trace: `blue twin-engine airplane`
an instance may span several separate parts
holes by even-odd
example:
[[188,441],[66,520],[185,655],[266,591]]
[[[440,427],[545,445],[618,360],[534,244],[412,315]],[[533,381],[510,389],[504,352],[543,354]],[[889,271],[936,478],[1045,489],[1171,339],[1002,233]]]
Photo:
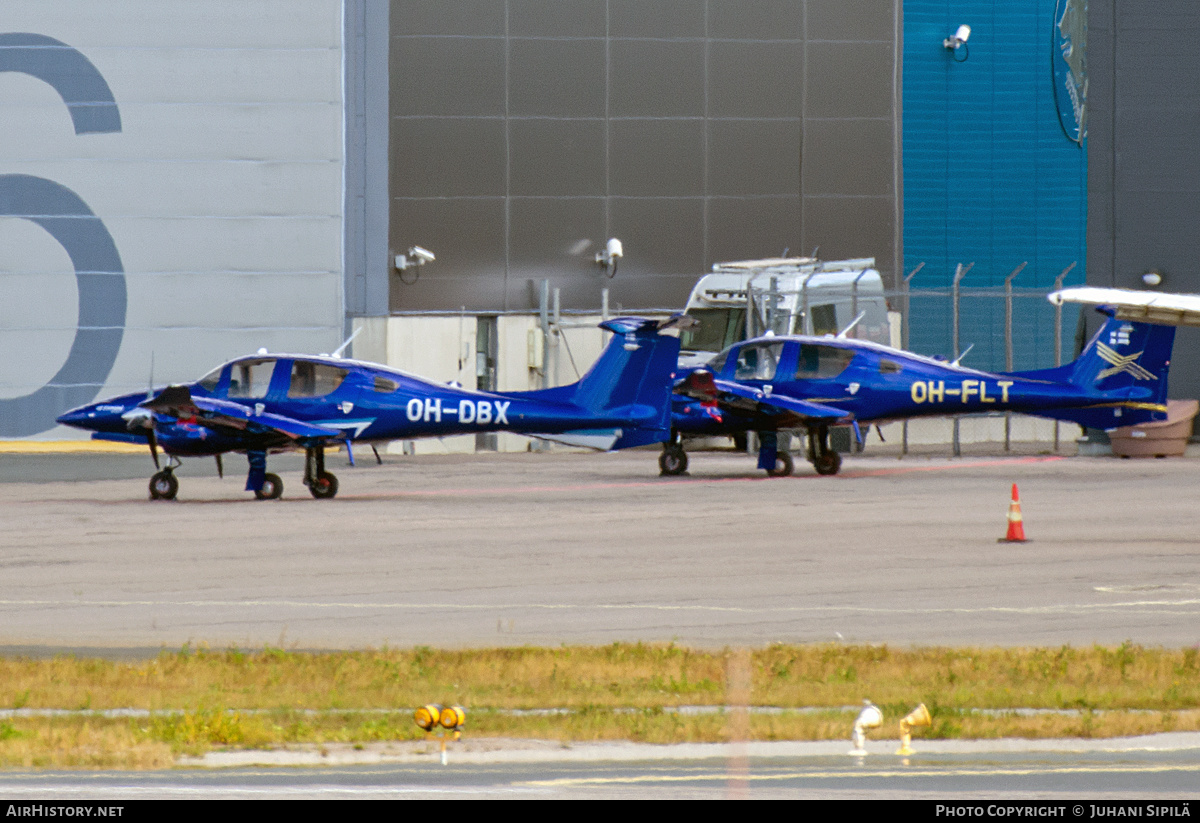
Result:
[[246,452],[250,466],[246,487],[260,499],[279,498],[283,488],[281,478],[266,471],[267,453],[303,449],[306,453],[304,481],[314,498],[329,499],[338,493],[338,479],[325,468],[324,450],[333,445],[503,430],[568,440],[600,434],[606,447],[616,449],[662,442],[669,436],[671,378],[679,353],[678,328],[691,320],[680,316],[662,322],[633,317],[612,319],[599,325],[615,334],[594,366],[576,384],[536,391],[481,392],[440,384],[375,364],[326,356],[259,354],[230,360],[193,384],[170,386],[160,391],[125,395],[68,411],[57,422],[93,432],[92,438],[146,444],[158,469],[160,448],[172,459],[149,481],[151,499],[174,499],[179,487],[173,470],[184,456],[216,456],[220,470],[222,453]]
[[[1089,427],[1107,429],[1165,419],[1170,358],[1178,315],[1161,306],[1170,295],[1158,295],[1157,317],[1143,309],[1145,293],[1078,289],[1050,294],[1051,301],[1092,302],[1109,299],[1117,304],[1098,308],[1110,318],[1074,362],[1057,368],[1007,373],[990,373],[844,336],[765,336],[733,345],[702,366],[677,375],[673,401],[672,434],[659,459],[663,475],[681,474],[687,469],[686,438],[757,433],[760,445],[758,467],[774,477],[792,473],[792,458],[778,447],[778,432],[807,432],[807,457],[819,475],[837,474],[842,457],[829,447],[829,427],[850,424],[861,442],[860,426],[916,417],[1009,411],[1074,422]],[[1153,325],[1133,317],[1171,325]]]

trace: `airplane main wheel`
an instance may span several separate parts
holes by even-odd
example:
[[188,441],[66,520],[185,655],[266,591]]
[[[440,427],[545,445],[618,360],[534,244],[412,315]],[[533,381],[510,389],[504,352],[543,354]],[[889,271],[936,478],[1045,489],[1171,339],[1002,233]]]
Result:
[[814,462],[815,469],[819,475],[835,475],[839,472],[842,461],[840,454],[833,451],[821,453]]
[[153,475],[149,483],[149,490],[151,499],[155,500],[159,499],[170,500],[175,499],[178,489],[178,480],[174,477],[173,472],[164,470]]
[[775,477],[784,477],[789,476],[793,473],[794,467],[793,459],[788,452],[777,452],[775,466],[773,469],[767,470],[768,476]]
[[255,492],[256,498],[260,500],[277,499],[282,496],[283,488],[283,483],[279,476],[272,473],[267,473],[264,477],[263,484],[261,488]]
[[659,461],[661,476],[675,476],[680,475],[686,472],[688,465],[688,459],[686,453],[682,448],[676,447],[665,448],[660,456]]
[[338,488],[338,480],[334,474],[326,472],[321,472],[312,481],[309,486],[310,492],[314,498],[321,499],[331,499],[337,494]]

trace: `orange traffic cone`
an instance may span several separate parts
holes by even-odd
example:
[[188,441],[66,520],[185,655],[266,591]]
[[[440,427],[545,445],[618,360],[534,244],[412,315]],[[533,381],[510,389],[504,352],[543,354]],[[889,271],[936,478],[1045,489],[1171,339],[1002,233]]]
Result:
[[1012,485],[1012,497],[1007,516],[1008,525],[1006,537],[998,542],[1026,542],[1017,484]]

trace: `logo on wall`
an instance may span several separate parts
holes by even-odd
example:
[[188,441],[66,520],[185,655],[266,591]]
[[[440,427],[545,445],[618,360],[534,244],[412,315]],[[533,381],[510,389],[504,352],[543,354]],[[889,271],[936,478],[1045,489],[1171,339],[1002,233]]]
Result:
[[[0,437],[25,437],[54,428],[56,416],[66,409],[93,401],[106,381],[119,351],[125,325],[127,302],[125,275],[117,247],[103,222],[74,191],[52,180],[25,174],[0,174],[0,217],[15,217],[31,221],[47,232],[66,250],[74,266],[78,291],[78,318],[74,339],[65,363],[46,385],[28,395],[0,400]],[[33,33],[0,33],[0,72],[23,72],[45,82],[57,91],[69,111],[76,134],[121,132],[119,109],[107,83],[92,63],[77,50],[56,39]]]
[[1058,0],[1054,18],[1052,37],[1052,70],[1056,105],[1061,126],[1069,139],[1081,144],[1086,136],[1087,96],[1087,71],[1086,56],[1087,34],[1087,0]]

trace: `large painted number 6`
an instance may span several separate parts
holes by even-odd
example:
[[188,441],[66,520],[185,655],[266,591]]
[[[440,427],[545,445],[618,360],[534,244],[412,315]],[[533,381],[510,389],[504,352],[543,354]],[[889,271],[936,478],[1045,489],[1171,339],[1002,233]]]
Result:
[[[31,394],[0,400],[0,437],[23,437],[49,430],[55,425],[54,418],[66,409],[91,402],[105,383],[119,351],[125,325],[127,298],[124,270],[117,248],[105,225],[76,193],[56,182],[31,175],[0,175],[0,216],[27,219],[42,227],[66,250],[74,266],[79,293],[79,311],[75,337],[65,364],[47,384]],[[115,132],[122,130],[119,111],[109,86],[94,65],[77,50],[53,38],[31,33],[4,33],[0,35],[0,70],[27,73],[51,85],[61,96],[70,113],[76,134]]]

